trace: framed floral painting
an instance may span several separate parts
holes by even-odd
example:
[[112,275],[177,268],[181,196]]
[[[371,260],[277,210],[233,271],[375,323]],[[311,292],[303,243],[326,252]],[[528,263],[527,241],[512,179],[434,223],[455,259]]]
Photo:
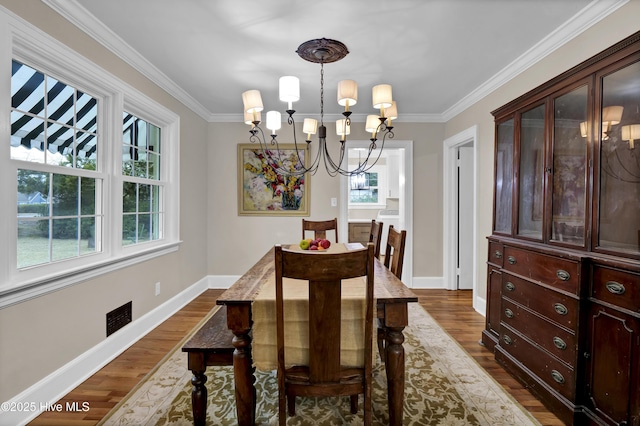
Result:
[[[267,216],[272,215],[309,216],[309,186],[308,173],[301,176],[292,176],[281,174],[269,164],[265,155],[258,144],[238,144],[238,215],[256,215]],[[296,171],[297,157],[304,158],[304,164],[308,164],[309,151],[307,146],[298,146],[298,153],[294,144],[281,144],[278,152],[275,148],[267,153],[271,158],[278,159],[286,170]]]

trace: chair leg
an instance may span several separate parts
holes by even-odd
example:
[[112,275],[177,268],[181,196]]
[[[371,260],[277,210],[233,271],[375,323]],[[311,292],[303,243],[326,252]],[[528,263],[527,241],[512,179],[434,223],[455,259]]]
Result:
[[364,404],[364,425],[366,426],[370,426],[372,423],[372,399],[370,395],[368,398],[365,391]]
[[288,393],[287,398],[288,412],[289,416],[295,416],[295,395],[289,394]]
[[357,414],[358,410],[358,394],[354,395],[351,395],[350,398],[350,403],[351,413],[353,414]]
[[386,329],[379,321],[377,332],[377,342],[379,354],[383,363],[386,363],[386,353],[385,349],[386,345]]

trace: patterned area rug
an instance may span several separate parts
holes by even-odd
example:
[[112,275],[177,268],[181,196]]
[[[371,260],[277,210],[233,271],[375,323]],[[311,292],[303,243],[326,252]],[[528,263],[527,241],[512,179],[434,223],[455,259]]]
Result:
[[[495,382],[431,317],[423,308],[416,304],[409,304],[409,327],[405,329],[406,377],[404,416],[404,425],[540,425],[537,421]],[[164,360],[101,421],[99,425],[192,425],[190,372],[187,368],[187,356],[181,350],[181,342]],[[362,425],[362,399],[359,414],[351,415],[349,407],[349,398],[299,398],[296,405],[296,416],[288,418],[287,425]],[[207,425],[236,425],[232,367],[210,367],[207,371],[209,403],[207,411]],[[257,425],[277,425],[277,385],[274,373],[257,371],[256,376],[257,401],[256,420]],[[374,425],[388,425],[385,368],[379,363],[374,369],[373,412]]]

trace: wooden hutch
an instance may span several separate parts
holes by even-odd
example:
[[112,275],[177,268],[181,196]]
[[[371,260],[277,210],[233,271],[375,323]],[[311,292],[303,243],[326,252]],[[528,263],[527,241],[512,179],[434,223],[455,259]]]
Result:
[[495,166],[493,232],[488,239],[487,318],[481,341],[494,350],[496,359],[567,424],[640,426],[640,36],[639,32],[498,109],[492,112],[495,119]]

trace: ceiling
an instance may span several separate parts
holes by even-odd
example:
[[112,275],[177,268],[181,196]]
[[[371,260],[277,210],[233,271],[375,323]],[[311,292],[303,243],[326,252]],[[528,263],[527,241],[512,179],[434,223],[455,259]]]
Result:
[[286,105],[278,100],[278,78],[283,75],[297,75],[301,82],[301,100],[293,105],[299,115],[318,116],[320,100],[320,65],[303,60],[295,52],[299,45],[307,40],[326,37],[344,42],[350,52],[344,59],[324,66],[325,94],[325,115],[338,114],[340,109],[335,100],[338,80],[353,79],[359,84],[359,101],[353,108],[355,121],[375,111],[371,106],[371,87],[382,82],[391,84],[399,112],[399,121],[445,121],[605,16],[625,1],[617,0],[329,0],[179,0],[43,0],[209,121],[243,121],[241,93],[249,89],[260,89],[266,109],[286,110]]

